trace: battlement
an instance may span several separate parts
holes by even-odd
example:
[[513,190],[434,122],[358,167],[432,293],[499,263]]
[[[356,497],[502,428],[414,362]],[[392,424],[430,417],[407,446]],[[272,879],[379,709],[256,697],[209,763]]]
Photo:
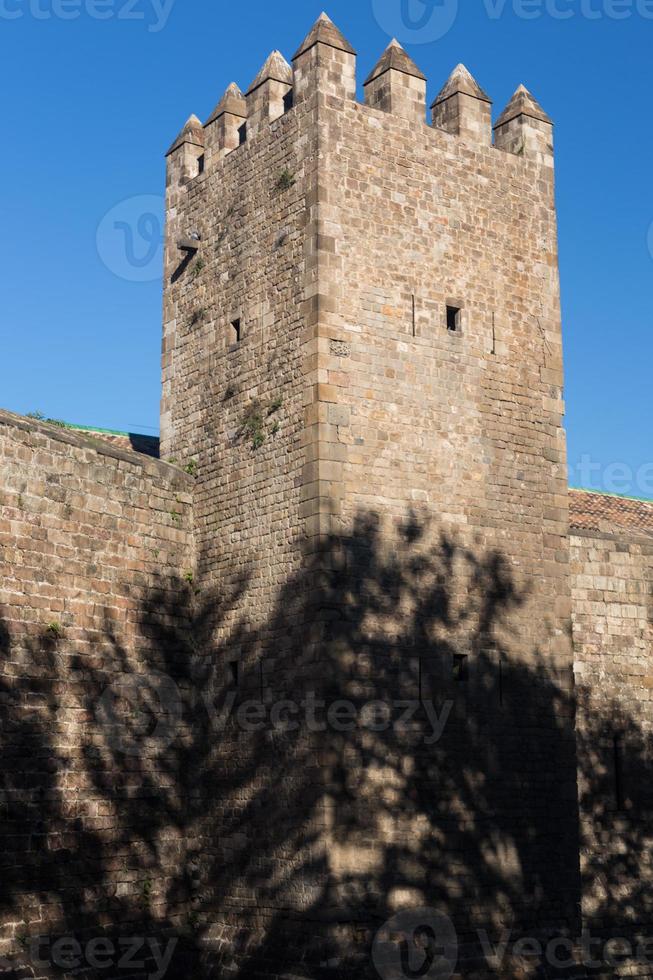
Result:
[[[322,13],[289,63],[279,51],[272,52],[244,94],[234,81],[230,84],[202,128],[196,116],[190,118],[168,152],[169,166],[181,183],[207,170],[246,143],[253,140],[276,120],[314,95],[355,101],[357,80],[356,52],[326,13]],[[492,101],[463,64],[455,68],[431,105],[431,121],[427,124],[426,109],[427,78],[394,38],[364,81],[364,107],[402,117],[417,126],[430,127],[472,144],[491,146],[502,152],[513,154],[546,166],[553,166],[553,122],[522,84],[492,127]]]

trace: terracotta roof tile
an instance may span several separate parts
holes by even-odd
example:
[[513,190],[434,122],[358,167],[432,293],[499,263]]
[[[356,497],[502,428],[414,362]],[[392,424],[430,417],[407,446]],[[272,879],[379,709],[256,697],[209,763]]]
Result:
[[582,490],[570,489],[570,528],[608,533],[618,533],[626,531],[653,536],[653,501],[638,500]]

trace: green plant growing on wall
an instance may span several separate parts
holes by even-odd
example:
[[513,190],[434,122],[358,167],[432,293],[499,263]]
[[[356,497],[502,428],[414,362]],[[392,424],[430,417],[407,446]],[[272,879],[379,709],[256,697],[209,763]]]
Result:
[[183,577],[185,581],[189,583],[190,584],[192,584],[194,580],[194,576],[193,572],[189,570],[185,572]]
[[196,460],[190,460],[184,468],[185,472],[189,475],[195,477],[197,474],[197,465],[198,465]]
[[46,632],[48,635],[54,638],[60,638],[63,634],[63,629],[60,623],[56,621],[52,621],[47,625]]
[[274,436],[275,435],[277,434],[280,428],[280,423],[277,421],[275,421],[272,426],[271,432]]
[[244,435],[251,443],[253,449],[255,450],[261,447],[265,440],[265,435],[262,414],[257,406],[252,408],[244,418],[242,424],[242,430]]
[[268,416],[271,416],[277,412],[282,407],[283,403],[283,396],[277,396],[270,404],[268,408]]
[[175,524],[179,524],[181,521],[181,514],[177,511],[174,509],[170,511],[170,516],[173,521]]
[[141,897],[143,907],[148,906],[152,895],[153,886],[151,880],[148,879],[143,882],[141,892]]
[[200,256],[196,261],[193,267],[192,271],[192,275],[193,279],[197,278],[206,266],[205,260]]
[[281,191],[290,189],[295,183],[295,178],[291,171],[286,168],[284,168],[280,174],[276,184],[276,188]]
[[62,428],[69,428],[68,424],[63,420],[47,417],[44,413],[39,410],[38,410],[27,413],[26,417],[32,420],[42,422]]

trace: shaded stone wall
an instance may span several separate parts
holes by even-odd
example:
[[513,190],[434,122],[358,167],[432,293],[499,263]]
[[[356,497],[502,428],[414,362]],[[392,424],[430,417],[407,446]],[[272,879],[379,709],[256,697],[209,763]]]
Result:
[[[578,712],[577,726],[581,820],[581,866],[583,878],[583,908],[585,923],[597,936],[624,937],[636,947],[638,937],[648,938],[649,968],[640,966],[639,972],[650,977],[651,921],[651,821],[653,814],[651,739],[653,732],[653,663],[651,657],[653,634],[653,533],[624,527],[618,509],[627,518],[648,509],[649,528],[653,527],[653,506],[611,499],[607,509],[598,498],[596,511],[603,511],[603,530],[574,530],[570,541],[573,597],[573,621]],[[587,510],[585,524],[594,516]]]
[[191,478],[174,468],[77,433],[0,412],[0,701],[3,707],[0,734],[0,954],[25,954],[34,935],[46,936],[41,958],[47,961],[57,937],[85,934],[95,939],[111,929],[156,935],[156,930],[186,921],[185,872],[185,816],[179,794],[179,744],[184,732],[181,699],[190,660],[189,637],[193,566]]
[[[202,240],[197,257],[179,279],[166,281],[164,385],[168,417],[162,439],[161,457],[197,464],[196,511],[199,570],[207,587],[218,582],[227,594],[247,579],[246,607],[235,603],[226,621],[215,624],[223,636],[245,611],[252,625],[259,625],[268,614],[280,585],[299,564],[301,474],[305,456],[303,419],[306,382],[304,360],[305,230],[314,153],[306,113],[296,109],[263,128],[243,145],[183,186],[174,214],[168,216],[168,270],[174,270],[182,258],[176,247],[175,231],[180,227],[198,228]],[[240,320],[240,342],[231,324]],[[284,171],[288,171],[288,186],[279,183]],[[175,177],[176,158],[169,163]]]

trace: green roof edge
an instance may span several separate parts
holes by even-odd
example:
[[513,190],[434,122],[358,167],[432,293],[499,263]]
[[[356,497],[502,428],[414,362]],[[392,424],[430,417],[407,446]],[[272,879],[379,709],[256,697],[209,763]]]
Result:
[[78,431],[96,432],[106,434],[122,436],[128,436],[137,435],[146,438],[159,439],[159,436],[150,434],[108,429],[95,426],[82,425],[45,419],[44,422],[53,422],[60,427]]
[[645,503],[653,505],[653,498],[644,498],[623,494],[611,493],[606,491],[602,491],[584,487],[574,486],[570,486],[569,489],[605,497],[610,497],[615,499],[628,500]]

